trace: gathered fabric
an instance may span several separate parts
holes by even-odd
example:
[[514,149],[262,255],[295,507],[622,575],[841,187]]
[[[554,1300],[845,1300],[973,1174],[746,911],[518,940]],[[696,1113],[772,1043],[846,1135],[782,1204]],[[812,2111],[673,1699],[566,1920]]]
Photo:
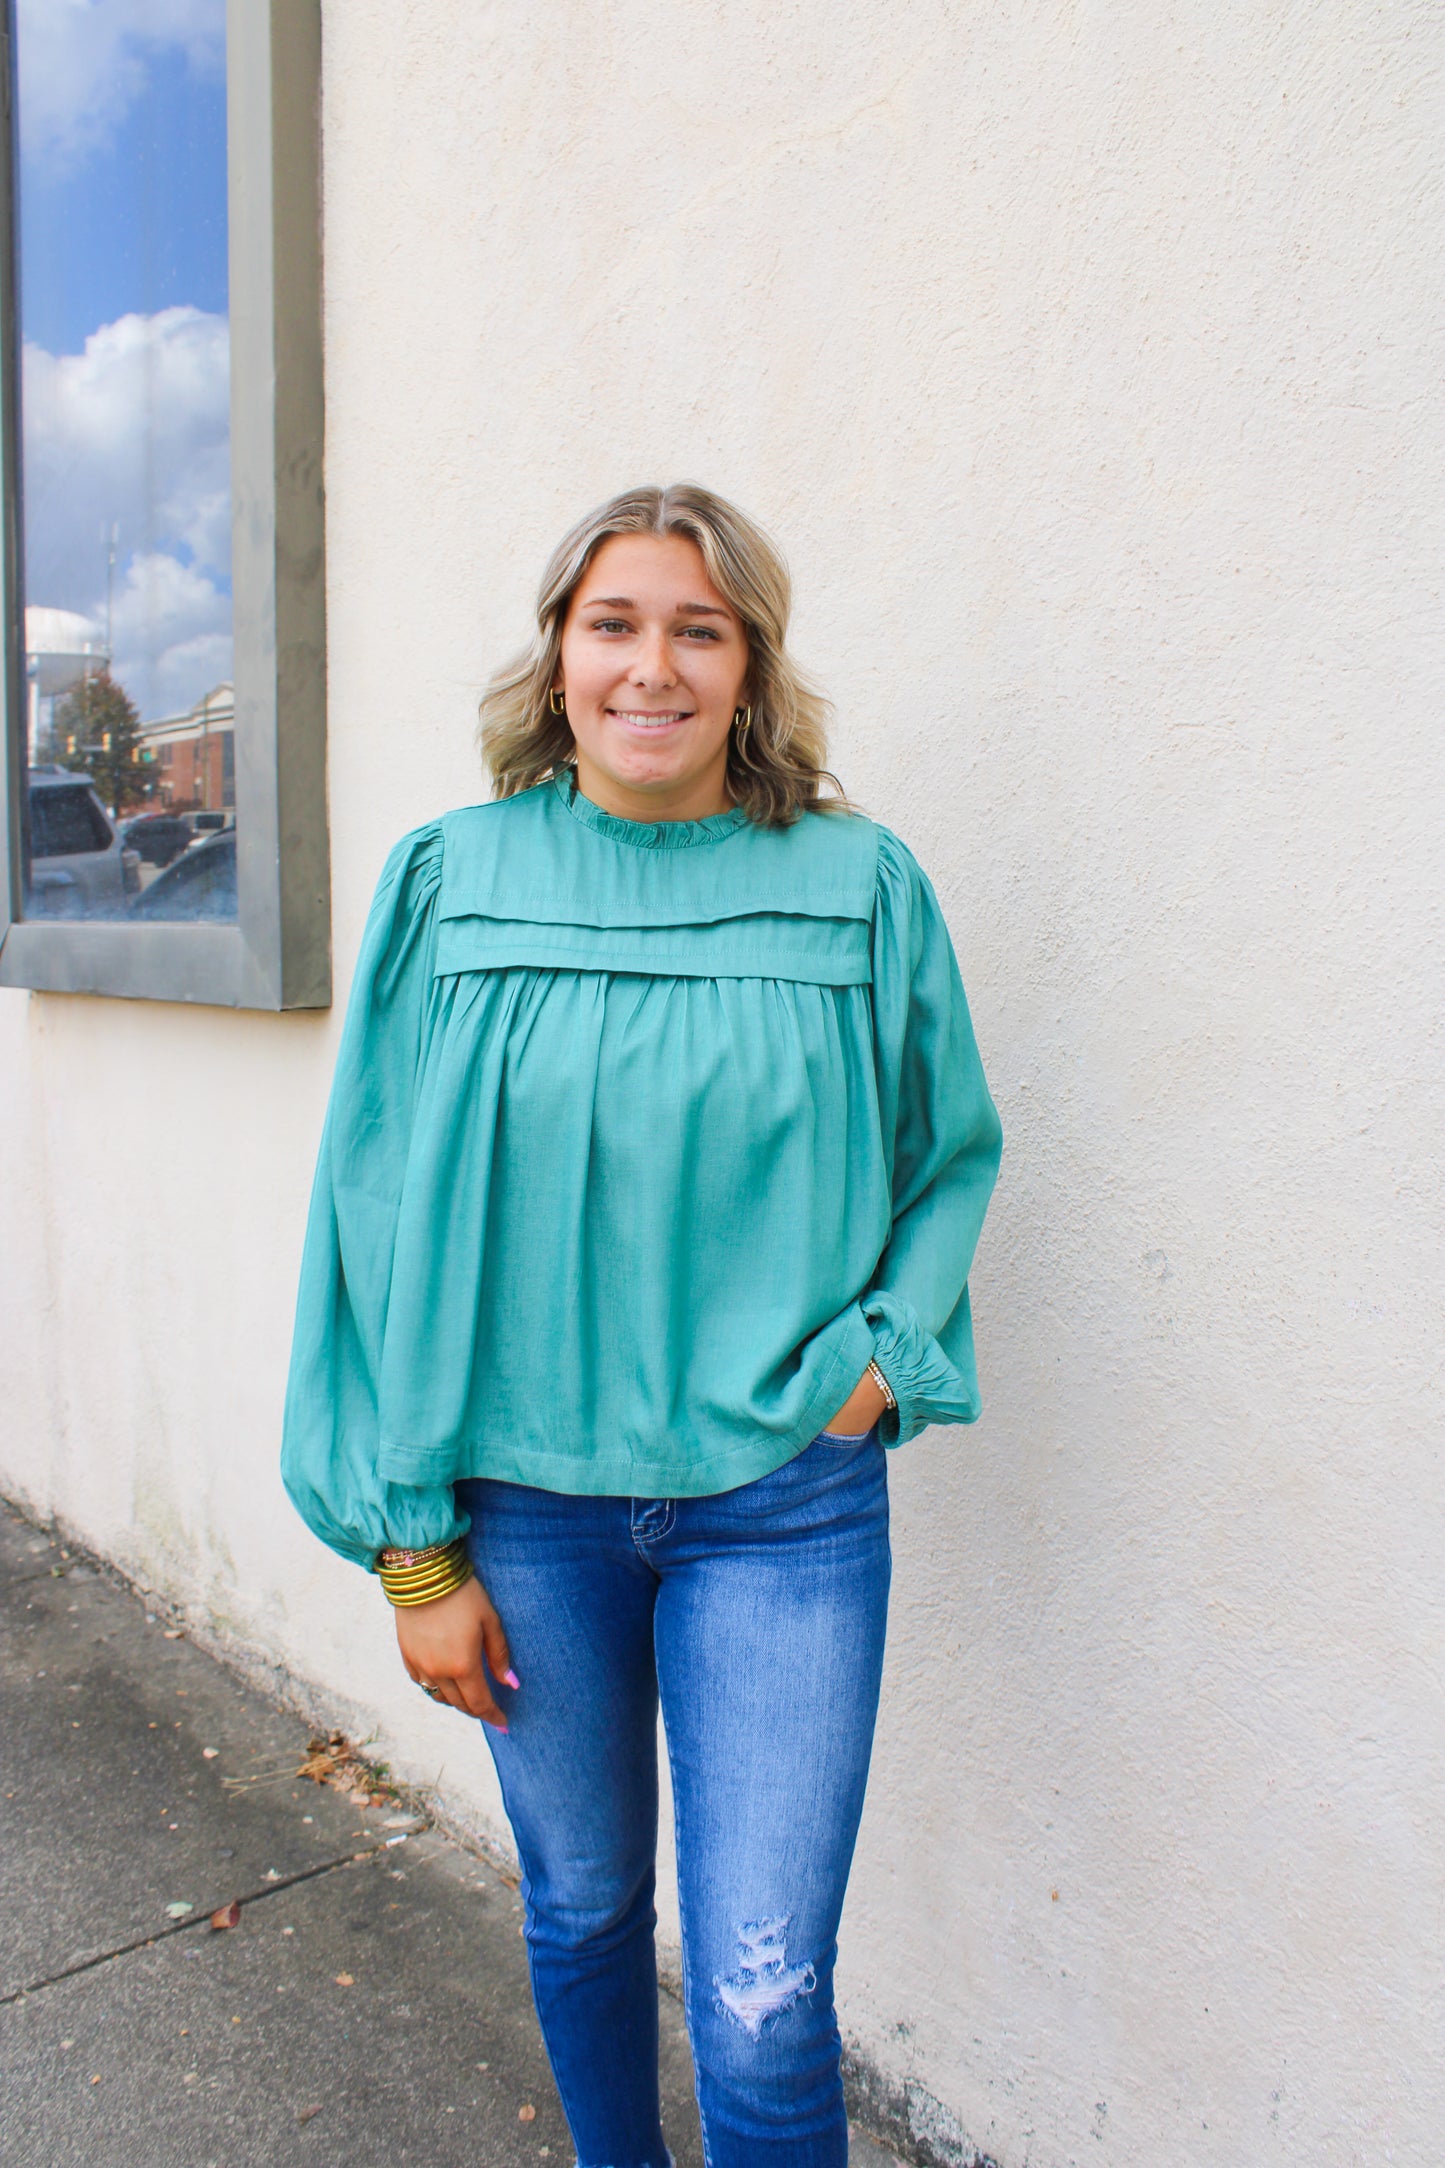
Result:
[[449,813],[402,840],[385,865],[361,947],[323,1136],[303,1258],[282,1451],[286,1487],[309,1524],[336,1551],[367,1565],[381,1546],[443,1543],[468,1527],[452,1486],[479,1477],[581,1495],[703,1497],[756,1481],[804,1450],[876,1358],[898,1402],[881,1427],[887,1445],[979,1414],[967,1278],[1000,1157],[1000,1137],[948,932],[927,877],[895,835],[859,815],[808,812],[787,830],[757,827],[740,808],[702,821],[641,823],[614,817],[581,796],[570,768],[514,798]]

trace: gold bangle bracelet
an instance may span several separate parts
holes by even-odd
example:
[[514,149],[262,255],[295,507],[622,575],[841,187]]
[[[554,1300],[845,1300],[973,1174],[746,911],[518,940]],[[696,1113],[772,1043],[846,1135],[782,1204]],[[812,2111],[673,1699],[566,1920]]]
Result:
[[394,1607],[413,1607],[437,1600],[450,1594],[467,1583],[472,1577],[472,1570],[469,1564],[462,1564],[456,1569],[447,1571],[428,1583],[401,1588],[389,1584],[388,1579],[382,1575],[383,1590]]
[[472,1569],[464,1541],[459,1538],[447,1544],[416,1551],[388,1548],[379,1553],[374,1566],[388,1600],[395,1606],[407,1607],[429,1602],[453,1592],[472,1578]]

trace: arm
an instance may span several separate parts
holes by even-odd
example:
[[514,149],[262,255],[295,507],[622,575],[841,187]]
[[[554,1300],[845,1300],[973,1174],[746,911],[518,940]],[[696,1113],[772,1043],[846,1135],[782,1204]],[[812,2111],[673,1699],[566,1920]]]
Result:
[[378,1390],[398,1215],[410,1148],[414,1096],[425,1043],[431,994],[435,902],[441,867],[440,831],[426,828],[396,846],[382,874],[363,936],[326,1116],[305,1237],[283,1428],[282,1473],[289,1496],[313,1532],[339,1554],[369,1568],[387,1543],[421,1548],[448,1540],[465,1530],[449,1490],[417,1490],[384,1482],[377,1476]]
[[[415,1487],[385,1482],[378,1476],[378,1391],[398,1216],[411,1141],[413,1104],[432,1013],[436,899],[441,870],[441,831],[430,826],[398,844],[383,871],[363,936],[321,1144],[303,1254],[283,1430],[282,1473],[287,1492],[312,1531],[339,1554],[371,1570],[386,1545],[420,1549],[453,1541],[468,1527],[449,1486]],[[479,1584],[472,1580],[446,1597],[396,1613],[398,1637],[409,1674],[442,1689],[442,1699],[501,1723],[480,1659],[484,1643],[495,1677],[505,1676],[510,1663],[499,1620]]]
[[979,1411],[967,1280],[1001,1155],[1001,1127],[986,1085],[952,944],[931,885],[905,846],[885,830],[880,833],[879,892],[873,932],[873,994],[876,1068],[883,1139],[892,1170],[892,1232],[860,1307],[874,1337],[874,1354],[899,1405],[884,1417],[883,1434],[889,1443],[904,1442],[930,1423],[973,1422]]

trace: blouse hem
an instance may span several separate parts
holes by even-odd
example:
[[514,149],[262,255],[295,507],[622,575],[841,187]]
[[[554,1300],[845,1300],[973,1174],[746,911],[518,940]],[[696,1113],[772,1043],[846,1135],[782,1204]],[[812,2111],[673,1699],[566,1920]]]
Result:
[[738,1488],[776,1471],[812,1443],[841,1403],[836,1382],[841,1371],[852,1372],[854,1344],[864,1347],[848,1389],[866,1367],[871,1336],[859,1315],[856,1330],[849,1329],[802,1428],[780,1434],[759,1430],[744,1444],[689,1453],[686,1463],[624,1450],[597,1451],[594,1446],[566,1452],[518,1438],[514,1431],[431,1449],[383,1443],[377,1460],[382,1480],[422,1489],[483,1478],[569,1494],[647,1497],[707,1497]]
[[436,1457],[394,1448],[382,1452],[379,1467],[385,1480],[421,1487],[483,1479],[502,1481],[565,1494],[670,1498],[710,1496],[733,1490],[776,1471],[809,1445],[819,1431],[811,1428],[805,1437],[766,1435],[733,1451],[690,1458],[685,1467],[622,1453],[569,1453],[518,1445],[513,1441],[475,1441],[459,1457],[449,1448],[445,1475],[437,1469]]

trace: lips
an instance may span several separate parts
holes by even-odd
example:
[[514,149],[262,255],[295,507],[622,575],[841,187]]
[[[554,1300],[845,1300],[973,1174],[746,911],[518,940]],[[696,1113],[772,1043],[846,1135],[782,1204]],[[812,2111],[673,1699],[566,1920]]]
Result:
[[606,712],[614,720],[630,728],[646,731],[658,731],[691,719],[692,711],[679,711],[673,710],[651,713],[644,711],[625,711],[609,707]]

